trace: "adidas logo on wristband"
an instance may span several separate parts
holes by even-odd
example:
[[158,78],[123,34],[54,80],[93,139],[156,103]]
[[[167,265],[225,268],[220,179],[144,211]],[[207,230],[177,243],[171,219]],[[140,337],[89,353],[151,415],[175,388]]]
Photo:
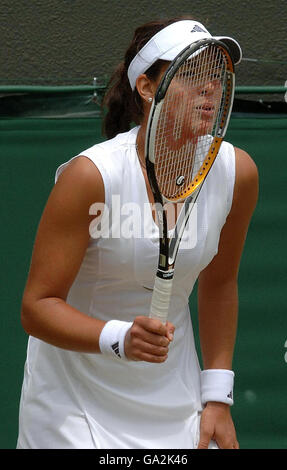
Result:
[[119,343],[117,340],[117,342],[111,345],[111,347],[116,355],[120,358],[121,358],[121,357],[119,349]]

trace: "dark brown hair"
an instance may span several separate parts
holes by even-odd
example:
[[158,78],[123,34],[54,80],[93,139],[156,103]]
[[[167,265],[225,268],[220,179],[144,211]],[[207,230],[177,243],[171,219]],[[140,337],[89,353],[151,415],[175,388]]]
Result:
[[[129,131],[131,123],[140,124],[143,117],[143,110],[142,101],[136,89],[132,90],[129,82],[127,73],[129,65],[135,56],[146,43],[158,32],[170,24],[180,20],[189,19],[194,19],[190,16],[183,17],[177,17],[169,19],[158,20],[147,23],[137,28],[134,33],[132,41],[125,54],[124,59],[116,68],[109,82],[107,90],[102,103],[103,111],[107,108],[107,112],[104,117],[103,122],[103,132],[109,139],[121,132]],[[156,79],[162,67],[163,61],[158,60],[144,73],[152,80]]]

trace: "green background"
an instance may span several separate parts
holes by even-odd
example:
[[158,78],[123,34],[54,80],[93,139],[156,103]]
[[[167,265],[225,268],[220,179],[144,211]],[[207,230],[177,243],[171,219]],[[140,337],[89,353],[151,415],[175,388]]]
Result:
[[[287,221],[286,175],[287,115],[258,114],[254,115],[233,113],[227,139],[252,155],[258,167],[260,176],[260,192],[259,201],[250,228],[241,265],[239,284],[240,302],[239,325],[234,364],[236,375],[235,404],[232,409],[241,448],[255,448],[260,449],[287,448],[286,409],[287,383],[287,364],[285,360],[287,334],[286,303],[286,255]],[[1,379],[0,396],[1,409],[0,424],[0,449],[15,449],[17,436],[18,408],[26,350],[27,338],[20,324],[20,308],[22,295],[28,271],[36,229],[46,200],[54,182],[54,174],[57,166],[82,150],[101,140],[101,120],[96,111],[87,117],[74,116],[73,112],[66,110],[64,100],[60,97],[36,97],[37,114],[31,104],[19,113],[19,97],[12,102],[10,97],[9,105],[10,113],[2,111],[0,123],[1,250],[0,309],[1,338],[0,375]],[[54,100],[66,111],[55,117],[49,103]],[[197,336],[196,301],[194,292],[190,303]],[[78,96],[77,102],[83,98]]]

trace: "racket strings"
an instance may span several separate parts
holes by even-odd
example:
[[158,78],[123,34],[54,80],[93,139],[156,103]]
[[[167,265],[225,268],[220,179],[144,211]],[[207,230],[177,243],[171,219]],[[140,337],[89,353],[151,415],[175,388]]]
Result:
[[194,57],[185,61],[178,70],[168,88],[158,121],[154,147],[155,163],[155,172],[161,193],[168,199],[176,199],[178,195],[183,192],[183,188],[189,186],[202,166],[212,141],[220,126],[223,104],[225,100],[224,91],[226,76],[226,67],[225,58],[220,48],[211,45],[205,47]]

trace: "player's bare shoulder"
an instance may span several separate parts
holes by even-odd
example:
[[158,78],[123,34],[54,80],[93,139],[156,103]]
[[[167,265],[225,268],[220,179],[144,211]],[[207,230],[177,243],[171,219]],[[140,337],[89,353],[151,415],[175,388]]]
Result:
[[62,191],[69,190],[70,192],[73,187],[73,193],[77,192],[81,199],[90,199],[94,201],[104,201],[104,183],[100,172],[94,163],[88,158],[84,156],[79,156],[71,161],[66,167],[59,176],[57,184],[61,186]]
[[81,155],[73,159],[65,165],[63,170],[60,174],[58,180],[59,181],[64,178],[75,178],[81,181],[84,180],[88,185],[89,181],[94,182],[98,179],[100,175],[99,171],[94,163],[88,158],[83,155]]
[[244,211],[252,213],[256,205],[258,197],[259,176],[257,166],[251,156],[245,151],[239,148],[235,148],[236,174],[234,192],[233,202],[233,206]]
[[239,148],[235,147],[236,169],[236,173],[238,177],[244,183],[248,183],[248,180],[252,184],[256,183],[258,179],[258,170],[256,165],[254,161],[250,155],[245,151]]

